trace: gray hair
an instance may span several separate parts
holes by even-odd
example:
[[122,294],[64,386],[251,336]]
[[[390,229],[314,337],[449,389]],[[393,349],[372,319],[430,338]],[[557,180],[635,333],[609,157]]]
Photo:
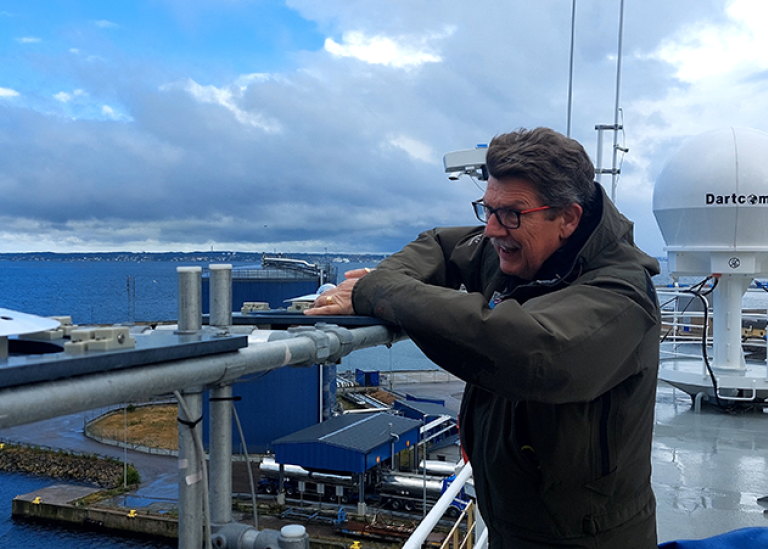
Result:
[[594,167],[589,157],[580,143],[548,128],[536,128],[531,130],[519,129],[509,133],[495,136],[489,145],[486,157],[486,164],[489,175],[498,180],[509,178],[519,178],[529,181],[535,185],[545,205],[555,208],[566,207],[574,203],[578,204],[587,212],[595,193],[594,177],[595,173]]

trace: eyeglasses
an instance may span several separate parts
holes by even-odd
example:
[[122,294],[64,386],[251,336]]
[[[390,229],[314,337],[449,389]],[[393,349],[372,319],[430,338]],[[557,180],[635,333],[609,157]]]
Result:
[[552,208],[549,206],[545,206],[518,211],[510,207],[493,208],[483,203],[482,200],[472,202],[476,217],[480,221],[485,224],[489,221],[491,215],[495,215],[497,220],[501,226],[510,229],[515,229],[519,228],[521,221],[521,216],[529,213],[546,210]]

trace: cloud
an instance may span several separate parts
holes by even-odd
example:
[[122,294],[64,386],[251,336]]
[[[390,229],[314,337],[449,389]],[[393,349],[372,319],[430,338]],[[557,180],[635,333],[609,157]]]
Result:
[[442,61],[441,57],[430,49],[429,42],[437,38],[443,38],[452,34],[453,30],[448,30],[442,35],[411,37],[402,36],[396,37],[391,37],[379,35],[368,37],[363,32],[353,31],[344,33],[342,43],[337,43],[331,37],[326,39],[324,47],[331,55],[338,57],[351,57],[370,64],[376,64],[398,68],[412,68],[420,66],[426,63],[436,63]]
[[18,37],[20,38],[16,38],[16,41],[21,44],[41,43],[42,41],[40,38],[36,37]]
[[436,154],[434,150],[427,144],[404,135],[390,137],[387,141],[389,144],[406,152],[411,158],[430,163],[435,161],[440,155]]
[[657,58],[673,65],[677,71],[676,75],[681,81],[690,83],[727,74],[743,74],[768,68],[768,37],[764,32],[768,19],[768,4],[759,0],[734,0],[726,10],[727,19],[725,23],[689,26],[675,36],[665,40],[652,55]]
[[113,22],[106,20],[96,20],[92,22],[98,27],[101,28],[117,28],[120,26],[119,25]]
[[[476,224],[469,203],[483,192],[467,179],[449,181],[443,172],[442,154],[488,142],[493,135],[521,127],[549,126],[565,131],[571,14],[557,2],[488,3],[337,0],[289,0],[289,5],[321,38],[314,46],[287,52],[285,67],[254,56],[260,45],[233,32],[225,11],[203,6],[207,15],[182,28],[182,37],[203,50],[150,49],[155,36],[121,18],[121,27],[131,40],[117,43],[93,27],[98,15],[83,20],[84,32],[33,59],[22,56],[18,79],[5,81],[0,96],[19,99],[0,101],[0,227],[0,251],[21,245],[30,249],[198,249],[213,241],[218,249],[263,250],[395,251],[421,231],[439,225]],[[635,222],[636,240],[653,255],[662,255],[663,244],[650,208],[655,178],[685,137],[729,123],[768,129],[763,107],[768,82],[758,10],[749,22],[745,0],[723,4],[686,0],[652,0],[627,4],[622,101],[627,153],[618,187],[618,206]],[[617,18],[599,1],[578,3],[572,135],[595,157],[595,124],[613,123]],[[712,69],[700,61],[713,54],[710,41],[731,55]],[[611,135],[606,135],[605,159],[610,162]],[[276,24],[269,37],[290,32]]]
[[0,98],[18,97],[20,94],[16,91],[12,89],[0,87]]
[[67,103],[73,100],[73,99],[87,95],[82,89],[74,89],[72,93],[65,92],[61,92],[55,93],[53,97],[58,101],[63,103]]
[[268,133],[277,133],[281,131],[281,126],[278,120],[272,119],[258,112],[249,112],[238,105],[244,90],[247,89],[248,83],[263,80],[257,75],[249,75],[238,78],[236,85],[225,88],[221,88],[211,85],[203,86],[192,80],[161,86],[161,90],[166,91],[175,88],[183,89],[192,97],[200,103],[218,105],[230,112],[241,124],[260,129]]

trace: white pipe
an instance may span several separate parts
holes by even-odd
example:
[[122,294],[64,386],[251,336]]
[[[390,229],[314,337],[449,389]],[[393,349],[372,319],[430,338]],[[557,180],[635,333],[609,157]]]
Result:
[[569,74],[568,89],[567,112],[567,129],[566,136],[571,137],[572,104],[573,78],[574,51],[575,29],[576,5],[576,0],[572,0],[572,11],[571,32],[570,51]]
[[420,549],[427,537],[432,531],[439,521],[454,499],[469,479],[472,473],[471,465],[467,463],[456,476],[455,480],[451,483],[435,504],[429,513],[422,521],[411,536],[402,547],[402,549]]
[[621,69],[622,65],[624,3],[624,0],[620,1],[620,13],[617,60],[617,71],[614,118],[612,169],[612,183],[611,200],[615,203],[617,199],[617,185],[618,169],[617,165],[618,151],[618,139],[619,123],[620,101]]
[[[742,317],[741,313],[743,297],[752,280],[750,275],[739,275],[723,274],[714,292],[713,309],[713,367],[738,372],[746,372],[746,365],[742,350]],[[703,326],[704,330],[707,330],[707,326]]]

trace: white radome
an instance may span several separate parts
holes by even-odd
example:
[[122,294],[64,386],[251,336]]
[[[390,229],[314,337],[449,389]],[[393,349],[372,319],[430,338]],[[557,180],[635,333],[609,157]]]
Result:
[[670,269],[680,274],[705,274],[723,272],[754,274],[768,271],[768,168],[768,133],[746,128],[729,127],[704,133],[688,140],[664,167],[656,182],[653,199],[653,210],[669,253]]

